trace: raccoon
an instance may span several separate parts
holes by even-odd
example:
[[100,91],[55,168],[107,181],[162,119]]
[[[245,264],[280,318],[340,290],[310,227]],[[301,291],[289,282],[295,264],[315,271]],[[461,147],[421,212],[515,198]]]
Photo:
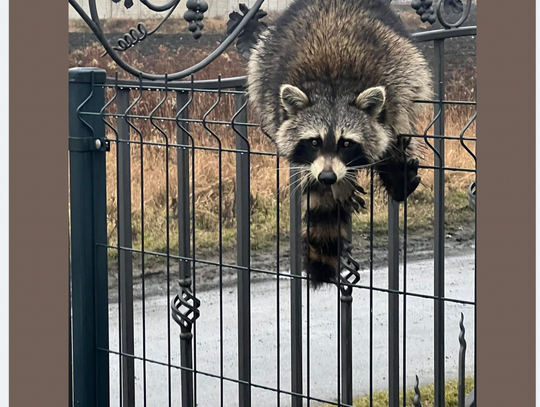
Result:
[[275,142],[279,154],[302,171],[304,196],[309,196],[309,231],[304,230],[305,255],[304,264],[307,273],[315,288],[326,282],[336,282],[339,277],[338,267],[341,242],[347,242],[347,228],[351,221],[351,214],[364,205],[363,190],[356,180],[357,172],[373,167],[380,179],[382,186],[393,199],[401,202],[418,187],[421,178],[417,174],[420,152],[420,143],[407,135],[412,133],[422,108],[415,100],[430,100],[432,96],[431,74],[426,60],[412,42],[401,20],[390,8],[388,0],[296,0],[260,37],[251,54],[248,66],[248,91],[250,103],[259,116],[262,128]]

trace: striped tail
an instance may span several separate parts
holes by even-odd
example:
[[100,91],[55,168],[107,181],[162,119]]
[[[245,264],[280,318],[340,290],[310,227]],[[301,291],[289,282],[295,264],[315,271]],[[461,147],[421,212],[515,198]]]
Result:
[[312,190],[306,200],[309,200],[309,208],[304,215],[303,243],[304,247],[304,265],[312,288],[319,288],[325,283],[338,283],[338,269],[340,265],[340,253],[344,253],[347,240],[347,230],[351,220],[351,215],[349,211],[335,201],[332,196]]

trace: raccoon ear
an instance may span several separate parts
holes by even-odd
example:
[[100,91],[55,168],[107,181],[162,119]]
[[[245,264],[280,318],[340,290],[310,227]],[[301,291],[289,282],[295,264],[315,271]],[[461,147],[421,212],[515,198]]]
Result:
[[307,96],[303,91],[296,87],[288,84],[283,84],[280,89],[280,94],[281,102],[286,111],[291,115],[295,115],[301,110],[305,108],[308,104],[309,100]]
[[381,86],[377,86],[365,90],[357,97],[355,102],[356,106],[363,110],[367,113],[373,117],[377,117],[382,110],[384,106],[386,96],[385,93],[385,88]]

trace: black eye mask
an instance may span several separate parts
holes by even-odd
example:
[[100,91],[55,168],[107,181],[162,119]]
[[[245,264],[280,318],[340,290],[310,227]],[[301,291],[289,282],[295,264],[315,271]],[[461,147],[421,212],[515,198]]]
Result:
[[[290,161],[297,164],[312,164],[321,154],[332,150],[329,145],[324,145],[322,140],[319,137],[314,139],[303,139],[299,141],[291,155]],[[337,152],[333,150],[338,158],[348,167],[364,166],[370,163],[369,162],[361,146],[353,141],[341,139],[339,142]],[[345,148],[346,142],[348,142],[348,146]]]
[[297,164],[311,164],[320,154],[320,149],[322,145],[322,141],[317,137],[317,144],[315,147],[312,143],[314,139],[304,139],[300,140],[293,151],[291,155],[290,161]]
[[[363,149],[359,144],[349,140],[340,139],[339,143],[338,154],[339,157],[346,166],[346,167],[363,166],[369,164],[369,163]],[[347,140],[349,142],[349,146],[345,148],[344,144]]]

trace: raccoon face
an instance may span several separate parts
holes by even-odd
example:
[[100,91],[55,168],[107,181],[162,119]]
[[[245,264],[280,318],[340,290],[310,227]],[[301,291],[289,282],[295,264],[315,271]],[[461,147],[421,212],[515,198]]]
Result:
[[349,173],[354,172],[379,160],[387,148],[390,140],[390,135],[384,124],[385,91],[383,87],[369,88],[358,95],[346,94],[331,98],[323,93],[311,92],[309,97],[300,89],[291,85],[283,85],[280,92],[281,102],[287,117],[277,133],[276,141],[280,154],[285,156],[293,165],[308,167],[311,179],[325,185],[331,185],[342,182]]

